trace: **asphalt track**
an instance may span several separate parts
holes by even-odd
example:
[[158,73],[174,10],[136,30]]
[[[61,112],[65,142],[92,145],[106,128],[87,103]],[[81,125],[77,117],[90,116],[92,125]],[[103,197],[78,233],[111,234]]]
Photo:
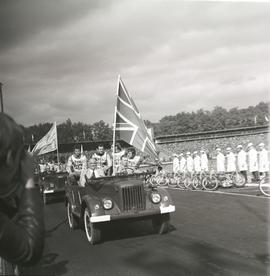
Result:
[[24,271],[24,275],[122,275],[126,276],[159,275],[222,275],[270,275],[270,257],[269,252],[270,244],[267,236],[269,229],[269,223],[268,210],[270,199],[260,195],[257,185],[240,189],[224,189],[214,192],[192,191],[180,191],[176,189],[169,189],[176,206],[176,211],[171,217],[171,225],[169,234],[159,236],[153,233],[150,221],[111,224],[107,227],[101,244],[91,246],[87,241],[83,230],[70,230],[67,223],[65,206],[63,202],[55,202],[45,206],[46,232],[46,244],[42,260],[37,266]]

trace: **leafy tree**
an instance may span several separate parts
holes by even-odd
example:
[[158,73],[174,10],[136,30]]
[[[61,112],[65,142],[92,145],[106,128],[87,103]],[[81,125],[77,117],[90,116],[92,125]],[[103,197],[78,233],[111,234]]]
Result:
[[[266,119],[269,118],[269,102],[260,102],[258,105],[240,109],[237,106],[228,110],[220,106],[217,106],[211,111],[200,109],[195,112],[181,112],[174,115],[163,116],[158,123],[153,123],[148,120],[144,121],[147,128],[153,127],[155,136],[175,134],[181,134],[193,132],[197,132],[235,128],[259,125],[264,125],[268,123]],[[69,118],[65,121],[57,126],[58,136],[59,143],[65,143],[77,141],[87,141],[112,140],[113,132],[109,124],[105,123],[103,120],[90,124],[79,122],[73,123]],[[35,143],[40,139],[48,132],[52,125],[52,123],[42,123],[25,128],[25,143]]]

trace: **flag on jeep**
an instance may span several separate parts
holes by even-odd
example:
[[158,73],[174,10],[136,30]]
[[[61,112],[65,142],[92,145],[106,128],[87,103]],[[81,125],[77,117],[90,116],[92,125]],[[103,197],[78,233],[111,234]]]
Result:
[[57,150],[58,145],[57,144],[57,129],[56,122],[55,122],[49,131],[42,139],[38,141],[34,148],[32,149],[32,153],[38,155],[44,154],[50,152]]
[[157,154],[156,148],[154,142],[152,138],[149,134],[140,113],[133,100],[129,94],[122,81],[119,76],[118,84],[117,99],[117,104],[115,112],[115,135],[116,139],[123,140],[141,151],[150,155],[156,158]]

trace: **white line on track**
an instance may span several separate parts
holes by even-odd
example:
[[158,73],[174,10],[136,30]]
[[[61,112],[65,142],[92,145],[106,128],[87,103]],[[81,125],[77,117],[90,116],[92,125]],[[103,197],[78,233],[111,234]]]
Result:
[[[221,194],[239,196],[252,197],[262,199],[268,199],[269,201],[270,197],[265,196],[261,195],[262,196],[255,195],[251,195],[238,193],[234,193],[218,191],[211,191],[195,190],[181,190],[177,188],[168,188],[170,189],[182,191],[184,191],[189,192],[187,191],[194,192],[210,193],[214,193]],[[169,187],[165,187],[163,188],[167,188]]]
[[239,196],[252,197],[262,199],[268,199],[269,201],[270,197],[262,196],[252,195],[237,193],[224,192],[220,191],[206,191],[194,190],[194,192],[198,192],[211,193],[223,194],[230,195]]

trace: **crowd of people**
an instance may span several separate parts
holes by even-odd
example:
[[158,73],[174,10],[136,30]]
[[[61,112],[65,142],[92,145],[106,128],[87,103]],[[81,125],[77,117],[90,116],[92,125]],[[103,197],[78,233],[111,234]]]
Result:
[[[178,172],[180,173],[189,172],[189,173],[214,170],[218,173],[231,172],[240,172],[244,177],[247,182],[249,173],[252,177],[252,181],[258,181],[262,176],[267,174],[269,170],[269,156],[264,143],[257,144],[257,150],[251,141],[246,147],[239,144],[234,148],[230,147],[223,148],[216,146],[213,151],[203,149],[199,150],[182,152],[178,154],[174,153],[172,157],[173,169],[174,173]],[[56,157],[49,158],[46,163],[43,157],[39,160],[38,173],[63,172],[67,172],[74,181],[78,181],[82,186],[86,184],[86,179],[90,179],[105,176],[120,174],[123,172],[128,173],[132,173],[138,169],[139,165],[143,162],[145,163],[145,159],[141,156],[137,155],[134,148],[123,149],[119,143],[116,142],[115,149],[106,150],[101,143],[94,152],[82,152],[80,145],[75,145],[73,154],[65,158],[61,157],[59,163]],[[113,169],[113,157],[115,166]]]
[[[268,152],[265,147],[265,143],[259,143],[256,149],[252,142],[248,144],[245,151],[243,146],[239,144],[235,149],[235,153],[231,147],[227,147],[225,152],[223,153],[220,147],[215,147],[215,153],[212,153],[212,156],[215,161],[215,171],[218,173],[226,173],[224,172],[232,173],[237,171],[243,175],[246,181],[248,180],[248,172],[252,174],[253,179],[251,180],[256,182],[260,180],[260,178],[269,173],[269,161]],[[208,155],[204,149],[200,150],[200,152],[194,151],[192,155],[190,151],[188,151],[185,153],[176,154],[175,152],[173,155],[173,173],[183,173],[187,172],[192,173],[199,173],[202,171],[206,172],[210,170],[209,161]]]
[[[257,145],[258,141],[262,142],[267,145],[268,141],[268,133],[263,134],[241,135],[237,136],[206,139],[181,141],[180,143],[170,143],[162,144],[158,145],[158,149],[162,152],[167,153],[167,155],[171,155],[171,153],[178,152],[180,147],[183,152],[189,151],[193,152],[200,148],[207,149],[207,153],[210,159],[216,156],[215,150],[218,144],[222,151],[226,151],[226,147],[236,148],[238,144],[247,145],[250,143]],[[169,159],[169,156],[166,157],[168,158],[164,157],[166,161]]]
[[119,174],[124,173],[132,173],[136,172],[136,171],[143,160],[141,156],[136,155],[136,150],[133,148],[123,149],[119,143],[116,143],[113,151],[113,144],[110,151],[106,151],[103,144],[98,144],[96,151],[90,154],[86,155],[82,152],[79,144],[75,145],[73,154],[69,156],[66,163],[62,157],[61,162],[57,162],[56,158],[50,158],[47,163],[42,157],[39,162],[38,169],[38,173],[65,172],[69,173],[69,180],[74,183],[77,182],[82,186],[85,186],[85,183],[89,180],[95,178]]

